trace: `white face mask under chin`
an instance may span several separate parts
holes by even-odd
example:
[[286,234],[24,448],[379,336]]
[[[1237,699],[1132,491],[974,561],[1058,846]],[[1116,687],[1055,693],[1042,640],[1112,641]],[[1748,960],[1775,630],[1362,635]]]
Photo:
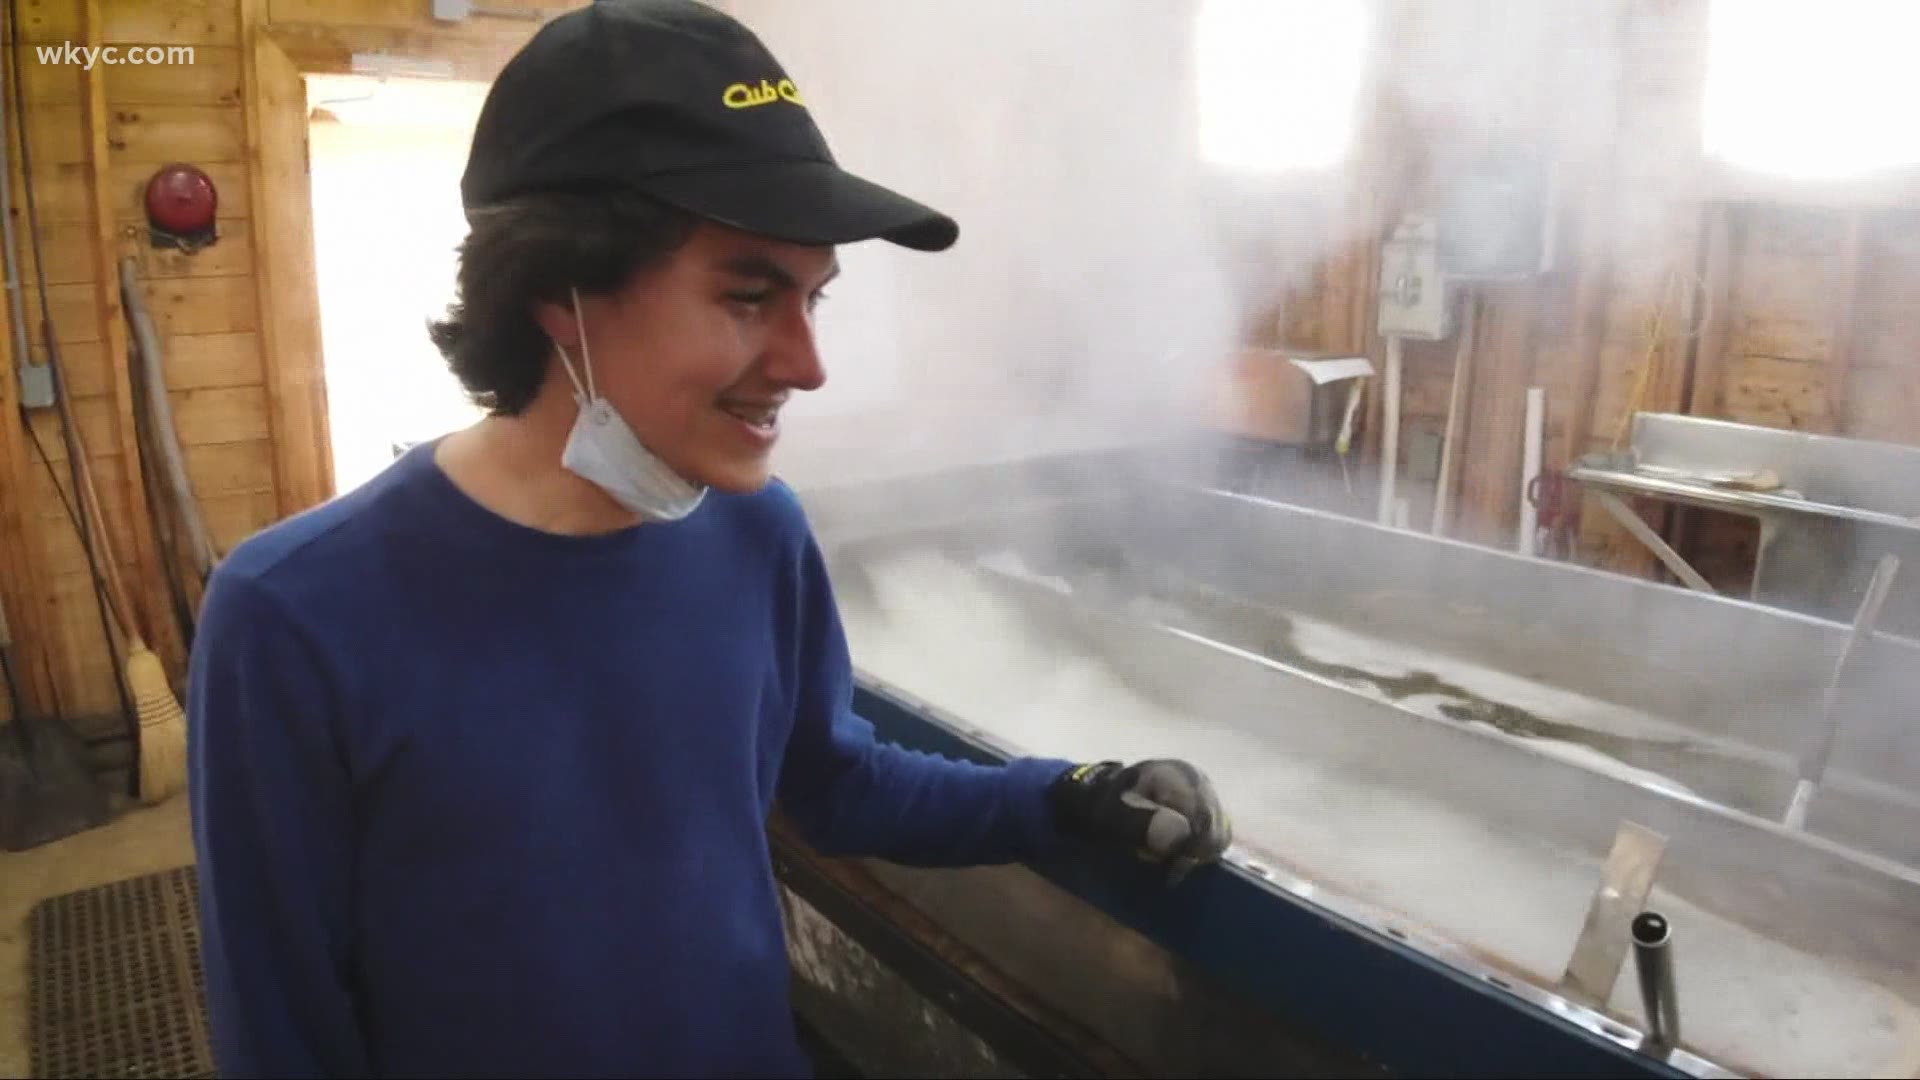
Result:
[[579,409],[563,453],[562,465],[570,471],[596,485],[627,510],[651,521],[676,521],[693,512],[705,497],[706,487],[688,482],[643,446],[624,419],[594,389],[591,363],[577,293],[573,295],[574,312],[580,335],[585,383],[575,374],[567,350],[555,342],[564,367],[574,386]]

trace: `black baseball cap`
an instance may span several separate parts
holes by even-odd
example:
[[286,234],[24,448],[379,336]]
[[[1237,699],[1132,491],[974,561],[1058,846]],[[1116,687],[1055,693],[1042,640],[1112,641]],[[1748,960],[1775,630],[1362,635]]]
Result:
[[470,210],[532,192],[632,189],[703,218],[791,243],[831,245],[878,238],[927,252],[952,246],[959,230],[951,217],[838,167],[798,88],[756,35],[732,17],[692,0],[597,0],[548,21],[503,68],[481,108],[462,185],[463,204]]

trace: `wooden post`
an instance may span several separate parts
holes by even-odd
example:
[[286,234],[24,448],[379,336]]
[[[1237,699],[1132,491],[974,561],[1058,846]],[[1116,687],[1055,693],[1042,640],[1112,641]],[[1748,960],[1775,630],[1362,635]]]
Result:
[[254,224],[255,266],[263,376],[268,395],[278,511],[283,517],[324,502],[334,491],[314,250],[308,151],[305,82],[298,68],[265,28],[264,0],[241,0],[242,65]]
[[1869,210],[1856,209],[1847,211],[1844,237],[1839,258],[1840,266],[1835,284],[1836,298],[1833,333],[1825,374],[1832,434],[1843,435],[1850,433],[1850,397],[1848,378],[1853,360],[1861,281],[1865,259],[1865,233]]
[[[118,246],[111,188],[109,124],[106,91],[106,65],[96,64],[84,74],[84,116],[88,151],[87,183],[92,224],[93,286],[112,401],[114,444],[121,458],[127,520],[122,531],[107,523],[114,555],[131,564],[130,599],[137,611],[127,613],[171,670],[183,669],[186,649],[171,619],[157,616],[168,610],[169,598],[159,577],[160,567],[145,488],[140,479],[141,462],[134,417],[135,408],[128,365],[128,335],[121,302],[116,257]],[[103,44],[101,0],[83,0],[83,37],[89,50]],[[132,538],[131,548],[124,550],[114,542],[118,535]],[[89,455],[104,456],[108,451],[89,446]],[[102,517],[107,517],[111,503],[103,496]]]
[[1721,393],[1725,370],[1733,291],[1733,269],[1736,242],[1740,237],[1734,208],[1723,202],[1714,202],[1703,208],[1706,216],[1703,244],[1701,301],[1705,308],[1698,338],[1694,346],[1691,381],[1684,410],[1689,414],[1712,417],[1719,416],[1724,406]]
[[1538,281],[1485,288],[1480,299],[1475,348],[1475,394],[1468,400],[1462,423],[1465,431],[1462,484],[1451,536],[1508,549],[1518,520],[1518,487],[1523,454],[1526,389],[1534,382],[1534,342]]

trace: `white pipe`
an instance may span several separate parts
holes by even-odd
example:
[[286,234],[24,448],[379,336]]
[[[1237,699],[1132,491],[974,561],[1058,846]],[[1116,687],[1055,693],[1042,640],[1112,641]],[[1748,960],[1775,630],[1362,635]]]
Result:
[[1385,372],[1382,407],[1383,415],[1380,482],[1377,524],[1389,526],[1394,524],[1395,487],[1398,451],[1399,419],[1401,400],[1401,338],[1389,335],[1386,339]]
[[1537,512],[1527,493],[1541,470],[1542,445],[1544,420],[1544,389],[1532,386],[1526,393],[1525,438],[1523,456],[1523,471],[1520,490],[1521,497],[1518,551],[1523,555],[1531,556],[1536,553]]

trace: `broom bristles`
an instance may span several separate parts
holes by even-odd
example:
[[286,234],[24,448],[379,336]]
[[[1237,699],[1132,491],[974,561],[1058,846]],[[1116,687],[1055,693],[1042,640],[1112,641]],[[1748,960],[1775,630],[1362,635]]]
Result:
[[140,790],[142,801],[149,805],[158,804],[186,787],[186,728],[184,715],[167,680],[162,664],[153,652],[140,642],[130,652],[127,665],[128,684],[138,713]]

